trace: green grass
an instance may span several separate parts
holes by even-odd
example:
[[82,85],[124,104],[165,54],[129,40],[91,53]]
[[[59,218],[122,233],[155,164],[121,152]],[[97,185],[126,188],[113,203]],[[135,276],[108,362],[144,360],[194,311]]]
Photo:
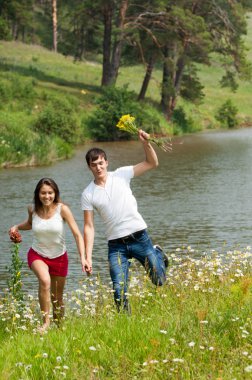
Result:
[[60,379],[64,378],[73,380],[108,379],[166,379],[191,380],[206,379],[239,380],[250,379],[252,374],[252,322],[251,313],[252,291],[252,256],[250,247],[243,251],[235,251],[223,253],[212,252],[198,260],[199,252],[194,252],[188,246],[170,255],[171,263],[169,268],[167,284],[157,290],[136,263],[132,266],[129,296],[133,314],[116,313],[113,303],[111,289],[97,278],[84,279],[76,291],[65,295],[66,317],[60,329],[54,326],[42,337],[35,331],[40,321],[37,300],[28,294],[23,312],[18,309],[18,302],[14,302],[7,295],[0,300],[0,341],[1,345],[0,358],[0,379]]

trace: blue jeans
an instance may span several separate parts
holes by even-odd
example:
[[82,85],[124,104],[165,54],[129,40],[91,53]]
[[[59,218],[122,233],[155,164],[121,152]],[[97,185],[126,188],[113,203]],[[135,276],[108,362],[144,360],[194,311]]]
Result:
[[156,286],[160,286],[164,284],[166,280],[166,270],[162,253],[158,248],[154,248],[151,240],[146,230],[143,230],[134,237],[128,239],[124,242],[119,239],[108,241],[108,255],[110,274],[113,284],[115,304],[121,304],[121,296],[123,292],[123,296],[124,306],[127,301],[126,293],[128,288],[129,268],[131,263],[129,260],[133,258],[137,259],[144,267],[152,281]]

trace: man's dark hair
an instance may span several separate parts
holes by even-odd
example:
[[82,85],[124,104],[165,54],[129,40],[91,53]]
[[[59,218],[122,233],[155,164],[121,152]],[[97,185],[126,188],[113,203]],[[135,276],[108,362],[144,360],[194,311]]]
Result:
[[104,150],[103,150],[99,148],[93,148],[89,149],[85,156],[88,167],[91,163],[95,161],[101,156],[106,162],[107,160],[107,156]]

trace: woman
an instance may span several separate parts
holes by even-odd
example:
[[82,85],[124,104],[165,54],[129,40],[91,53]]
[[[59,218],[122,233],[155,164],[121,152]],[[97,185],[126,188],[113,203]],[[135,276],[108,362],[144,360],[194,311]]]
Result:
[[39,281],[39,301],[43,319],[43,325],[39,328],[40,332],[46,331],[50,324],[50,298],[53,306],[53,318],[58,324],[64,314],[63,292],[68,269],[68,257],[65,242],[65,221],[69,226],[76,241],[76,243],[80,256],[83,273],[85,269],[84,242],[80,231],[69,207],[60,201],[59,189],[56,183],[51,178],[42,178],[38,183],[34,192],[34,206],[28,206],[28,219],[20,224],[12,226],[9,231],[10,238],[20,230],[33,230],[33,239],[32,246],[29,250],[27,255],[29,267],[33,270]]

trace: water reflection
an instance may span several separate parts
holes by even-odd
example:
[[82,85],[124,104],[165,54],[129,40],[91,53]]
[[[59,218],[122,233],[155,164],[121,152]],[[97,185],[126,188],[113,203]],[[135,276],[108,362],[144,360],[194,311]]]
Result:
[[[154,241],[159,243],[169,252],[182,245],[189,245],[202,251],[211,249],[224,250],[247,246],[251,243],[252,220],[252,195],[251,191],[252,179],[252,129],[236,130],[235,131],[213,132],[184,137],[177,140],[171,154],[158,150],[160,164],[158,169],[134,180],[131,186],[138,200],[139,209],[148,224],[150,233]],[[49,167],[9,169],[0,171],[0,183],[1,189],[0,198],[1,218],[0,222],[1,240],[0,273],[0,288],[5,287],[7,274],[5,267],[10,263],[10,244],[7,232],[10,225],[24,220],[27,215],[27,207],[31,202],[35,186],[40,178],[46,176],[54,178],[60,189],[62,198],[71,208],[82,231],[83,225],[80,198],[83,188],[88,184],[92,177],[85,164],[85,153],[92,145],[87,144],[78,150],[72,159],[57,163]],[[111,171],[119,166],[137,163],[144,158],[142,148],[138,142],[125,142],[121,143],[99,143],[98,145],[107,151]],[[103,229],[99,219],[95,218],[97,227],[95,240],[94,259],[94,271],[108,280],[107,250]],[[70,231],[67,231],[67,243],[70,259],[68,289],[77,288],[83,277],[74,241]],[[23,232],[23,242],[21,246],[21,256],[26,261],[26,252],[31,243],[31,232]],[[33,274],[26,269],[25,287],[31,289],[35,281]]]

